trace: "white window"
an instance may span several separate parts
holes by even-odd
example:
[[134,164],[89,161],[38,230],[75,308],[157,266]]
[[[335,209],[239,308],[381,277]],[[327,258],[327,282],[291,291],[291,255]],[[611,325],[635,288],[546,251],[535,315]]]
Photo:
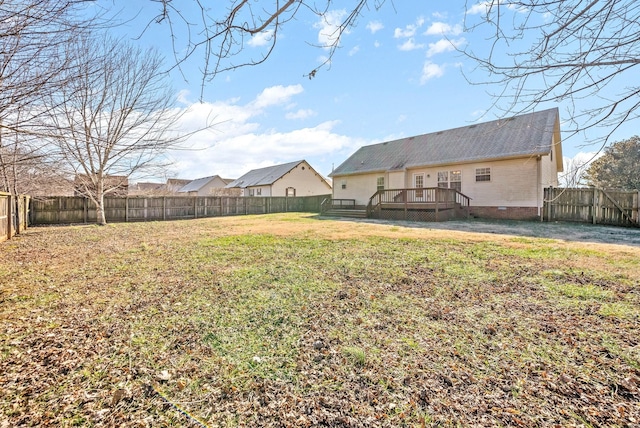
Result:
[[262,190],[263,189],[260,188],[256,189],[256,194],[257,196],[261,196],[261,192]]
[[460,192],[461,190],[461,170],[454,170],[452,171],[442,171],[438,172],[438,188],[449,188],[454,189]]
[[486,182],[491,181],[491,169],[489,168],[476,168],[476,182]]
[[296,192],[295,188],[291,187],[288,187],[286,190],[286,196],[289,197],[294,197],[296,196]]
[[347,187],[347,183],[346,179],[343,179],[341,182],[341,187],[342,189],[346,189]]
[[377,180],[377,191],[384,190],[384,177],[378,177]]
[[254,196],[254,189],[249,189],[249,196]]
[[450,171],[450,179],[449,188],[457,190],[459,192],[461,192],[461,173],[460,169],[455,171]]

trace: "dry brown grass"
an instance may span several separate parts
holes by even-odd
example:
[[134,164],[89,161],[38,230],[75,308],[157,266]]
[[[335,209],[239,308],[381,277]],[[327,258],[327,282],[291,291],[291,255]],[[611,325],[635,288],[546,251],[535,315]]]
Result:
[[302,213],[157,223],[35,228],[16,240],[0,244],[0,387],[0,426],[421,426],[425,425],[532,426],[634,426],[640,423],[640,343],[640,248],[616,245],[573,243],[545,239],[317,219]]

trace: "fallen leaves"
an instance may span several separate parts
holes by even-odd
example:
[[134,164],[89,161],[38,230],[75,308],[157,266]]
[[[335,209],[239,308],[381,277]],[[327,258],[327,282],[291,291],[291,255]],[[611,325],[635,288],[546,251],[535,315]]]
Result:
[[[153,426],[342,426],[365,427],[400,426],[566,426],[584,424],[596,426],[632,426],[640,422],[640,366],[637,337],[640,268],[634,255],[619,255],[614,259],[575,250],[560,242],[518,243],[517,252],[503,242],[458,239],[394,238],[388,230],[380,237],[370,230],[359,239],[339,239],[339,224],[334,226],[331,239],[311,236],[312,222],[299,234],[277,216],[238,219],[232,240],[215,220],[188,222],[115,225],[109,228],[45,229],[12,241],[12,248],[0,253],[2,293],[0,343],[0,426],[40,425]],[[287,231],[285,235],[241,235],[240,228],[249,220]],[[625,303],[605,317],[599,313],[604,298],[608,304]],[[615,276],[603,267],[617,263]],[[135,252],[143,241],[148,249]]]

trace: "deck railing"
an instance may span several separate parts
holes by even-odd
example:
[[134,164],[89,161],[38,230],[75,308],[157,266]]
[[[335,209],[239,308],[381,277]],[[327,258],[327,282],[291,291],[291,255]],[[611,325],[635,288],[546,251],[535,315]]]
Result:
[[434,187],[426,188],[390,189],[379,190],[371,197],[367,205],[367,216],[369,217],[374,213],[379,213],[383,207],[389,208],[393,207],[407,209],[431,208],[435,210],[458,207],[468,209],[470,202],[470,198],[454,189]]
[[322,201],[321,206],[321,213],[325,213],[332,209],[356,209],[356,199],[335,199],[327,198]]

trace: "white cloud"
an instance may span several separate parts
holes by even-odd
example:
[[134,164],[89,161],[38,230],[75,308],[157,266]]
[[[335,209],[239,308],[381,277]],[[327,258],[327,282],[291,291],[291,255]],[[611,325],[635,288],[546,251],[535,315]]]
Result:
[[348,56],[354,56],[358,52],[360,48],[359,46],[355,46],[348,52]]
[[308,109],[300,109],[295,112],[290,112],[285,115],[286,119],[292,120],[299,119],[305,119],[316,115],[317,114],[314,110]]
[[[476,15],[478,14],[483,15],[487,15],[491,9],[492,10],[496,9],[501,6],[492,1],[484,1],[477,3],[467,9],[466,14],[471,15]],[[510,3],[506,4],[508,10],[514,11],[518,13],[526,13],[530,10],[526,6]]]
[[264,46],[271,42],[273,34],[273,30],[267,30],[269,31],[264,31],[255,35],[248,41],[248,45],[252,47],[257,47]]
[[374,43],[374,47],[377,48],[379,48],[381,46],[380,42],[376,40]]
[[394,31],[394,38],[409,38],[414,36],[419,28],[424,24],[424,18],[420,17],[416,21],[416,23],[407,25],[404,29],[400,28],[396,28]]
[[429,27],[424,34],[427,35],[435,35],[439,36],[446,35],[453,35],[455,36],[461,34],[463,31],[462,25],[457,24],[453,26],[449,24],[442,22],[433,22]]
[[527,13],[529,10],[530,9],[523,5],[509,4],[507,4],[507,8],[518,13]]
[[193,102],[188,99],[188,98],[190,94],[190,91],[186,90],[183,90],[179,91],[176,97],[177,101],[182,104],[189,105]]
[[415,43],[413,38],[409,38],[411,39],[406,40],[403,44],[398,46],[399,50],[404,51],[409,51],[424,48],[424,44],[417,44]]
[[[183,133],[203,128],[207,124],[213,124],[211,128],[194,134],[186,143],[184,149],[169,153],[167,157],[173,164],[168,176],[193,179],[216,174],[229,178],[236,178],[252,169],[296,160],[305,159],[322,174],[329,174],[333,156],[339,161],[359,147],[371,142],[345,136],[334,132],[339,121],[326,121],[311,127],[289,131],[280,131],[270,122],[268,127],[258,121],[267,112],[270,116],[293,105],[292,99],[303,92],[302,85],[268,87],[251,100],[241,104],[239,98],[215,102],[194,103],[184,108],[185,113],[178,127]],[[285,114],[286,119],[303,119],[315,116],[316,112],[310,109],[299,109]],[[180,94],[184,100],[188,100],[188,91]]]
[[445,66],[441,66],[428,61],[424,64],[420,81],[421,86],[429,80],[440,77],[444,76]]
[[466,43],[466,38],[461,38],[456,40],[441,39],[434,43],[430,43],[427,53],[427,57],[431,57],[438,54],[455,50]]
[[[319,21],[315,23],[313,27],[319,30],[318,35],[318,41],[321,46],[328,48],[338,43],[340,26],[347,14],[346,10],[342,9],[328,12],[321,17]],[[348,29],[345,29],[343,34],[349,34]]]
[[601,150],[600,152],[578,152],[572,157],[563,157],[564,172],[559,173],[559,184],[563,187],[574,187],[585,184],[582,177],[592,162],[604,154]]
[[378,21],[370,21],[366,26],[367,29],[370,30],[371,34],[374,34],[379,31],[383,29],[384,27],[382,23]]
[[260,109],[267,107],[286,103],[290,100],[292,96],[302,93],[303,89],[302,85],[298,84],[297,85],[281,86],[282,85],[265,88],[256,98],[252,104],[255,108]]
[[487,1],[483,1],[485,2],[480,2],[467,9],[466,13],[472,15],[479,14],[483,14],[483,15],[487,14],[492,3],[493,2]]

